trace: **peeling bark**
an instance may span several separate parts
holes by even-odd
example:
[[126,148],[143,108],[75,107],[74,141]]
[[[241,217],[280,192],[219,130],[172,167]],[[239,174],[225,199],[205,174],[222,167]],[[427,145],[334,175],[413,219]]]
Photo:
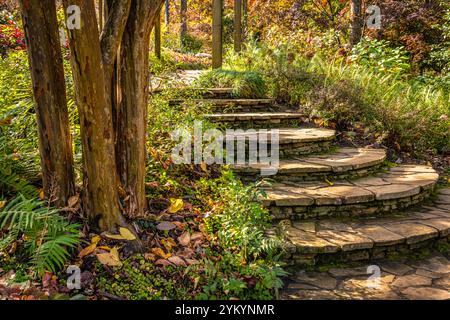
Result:
[[22,17],[26,38],[28,54],[31,70],[35,103],[35,108],[38,127],[39,145],[45,195],[52,203],[60,207],[66,206],[68,198],[74,195],[75,189],[73,166],[72,143],[69,125],[63,65],[60,46],[55,4],[53,0],[45,0],[37,1],[21,0]]
[[145,195],[146,134],[148,93],[149,85],[149,62],[148,58],[151,32],[156,18],[161,10],[164,0],[132,0],[131,10],[120,47],[119,72],[120,94],[118,98],[117,123],[117,139],[116,150],[118,171],[121,183],[126,192],[128,200],[125,205],[125,211],[129,217],[137,217],[143,215],[147,206]]
[[69,36],[70,40],[72,69],[79,112],[85,174],[84,179],[84,190],[83,197],[84,209],[91,221],[98,223],[99,229],[114,231],[118,225],[123,225],[118,199],[118,181],[116,171],[115,155],[111,105],[107,95],[107,87],[109,83],[105,78],[100,42],[93,0],[64,0],[65,8],[69,5],[77,5],[81,8],[82,29],[69,30]]

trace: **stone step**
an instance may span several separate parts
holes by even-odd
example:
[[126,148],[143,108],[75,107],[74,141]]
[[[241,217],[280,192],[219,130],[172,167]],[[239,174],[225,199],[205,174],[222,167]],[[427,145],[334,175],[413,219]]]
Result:
[[304,115],[299,113],[287,112],[260,112],[256,113],[229,113],[211,114],[205,115],[205,118],[214,123],[220,123],[229,128],[242,128],[242,127],[255,129],[262,128],[274,128],[293,127],[297,127],[305,122],[308,118]]
[[[205,99],[232,99],[234,90],[233,88],[197,88],[184,87],[180,88],[173,88],[169,90],[175,91],[180,94],[192,95],[192,94],[201,96]],[[150,93],[155,94],[160,93],[168,89],[157,88],[159,89],[155,89]],[[182,98],[177,100],[172,100],[171,103],[178,104],[182,102]]]
[[[223,99],[215,98],[206,98],[204,99],[194,99],[190,100],[190,101],[200,105],[210,106],[213,112],[224,113],[249,112],[272,112],[281,111],[287,108],[280,106],[276,105],[274,99],[249,99],[221,98]],[[170,105],[178,105],[182,104],[187,100],[179,99],[175,99],[170,101]]]
[[436,243],[448,246],[450,239],[450,194],[450,188],[438,190],[438,195],[433,204],[403,211],[395,215],[376,218],[362,218],[351,220],[333,220],[294,222],[283,221],[277,228],[279,232],[285,240],[286,259],[289,263],[298,267],[332,262],[364,260],[386,258],[420,248],[432,245]]
[[278,135],[279,155],[280,159],[296,156],[329,151],[336,136],[336,131],[322,128],[281,128],[283,129],[259,130],[228,130],[225,137],[226,141],[241,140],[246,140],[247,144],[246,151],[256,152],[258,151],[247,142],[250,140],[256,141],[262,135],[266,137],[268,145],[268,149],[272,150],[272,138]]
[[[295,157],[291,159],[281,160],[279,164],[278,170],[274,176],[268,177],[278,181],[306,181],[322,179],[336,179],[353,178],[366,176],[377,171],[381,166],[386,158],[386,151],[382,149],[360,148],[339,148],[335,153],[315,156],[301,157]],[[254,181],[261,178],[261,172],[269,166],[266,164],[250,164],[248,165],[236,165],[231,167],[243,181]]]
[[352,180],[338,180],[334,182],[294,182],[275,183],[270,186],[264,187],[268,197],[262,200],[263,204],[268,207],[275,219],[284,219],[301,220],[315,218],[333,217],[364,216],[390,212],[397,209],[403,209],[420,202],[429,196],[439,177],[435,170],[429,166],[413,165],[403,165],[392,168],[387,172],[375,174],[374,176]]

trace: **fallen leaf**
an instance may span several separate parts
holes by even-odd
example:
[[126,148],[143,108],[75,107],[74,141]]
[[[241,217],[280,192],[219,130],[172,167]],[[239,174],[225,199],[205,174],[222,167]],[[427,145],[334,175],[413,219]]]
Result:
[[172,223],[167,221],[162,221],[164,222],[159,223],[156,228],[159,230],[164,231],[169,231],[174,229],[175,227],[176,229],[176,225]]
[[44,200],[45,196],[44,189],[38,189],[38,194],[40,199],[43,200]]
[[178,238],[178,242],[183,246],[188,246],[191,240],[191,237],[189,232],[185,232],[179,237]]
[[162,239],[161,242],[166,249],[167,251],[171,251],[173,247],[177,246],[176,245],[176,242],[171,238],[164,238],[166,239]]
[[105,251],[109,251],[112,249],[110,247],[106,246],[99,246],[98,249],[105,250]]
[[188,265],[193,265],[198,263],[198,260],[186,258],[187,259],[185,259]]
[[155,264],[156,265],[167,266],[172,265],[168,260],[162,259],[160,259],[156,261]]
[[168,260],[169,261],[177,266],[187,266],[186,262],[184,260],[177,256],[171,256],[173,257],[169,257]]
[[78,255],[79,258],[82,258],[89,255],[94,252],[97,247],[97,243],[91,243],[91,244],[80,251]]
[[153,261],[152,262],[156,260],[156,256],[152,253],[145,253],[144,256],[145,259],[149,261]]
[[97,244],[101,239],[102,238],[98,235],[96,235],[91,239],[91,243],[94,244],[94,243]]
[[151,252],[157,256],[159,256],[164,259],[166,259],[170,257],[172,255],[169,253],[166,254],[161,248],[153,248],[152,247]]
[[326,182],[331,186],[335,185],[334,184],[334,183],[325,178],[325,182]]
[[78,203],[80,198],[79,199],[79,195],[77,195],[70,197],[68,200],[68,207],[71,208],[75,207]]
[[171,213],[176,213],[182,209],[183,209],[184,205],[183,200],[181,199],[174,199],[172,198],[170,199],[171,203],[170,207],[168,208],[168,212]]
[[196,232],[192,234],[191,237],[191,241],[195,241],[199,239],[202,239],[203,238],[203,234],[200,232]]
[[0,209],[3,209],[5,207],[6,203],[6,201],[0,201]]
[[147,187],[152,188],[156,188],[160,186],[160,183],[155,181],[156,182],[149,182],[145,184],[146,186]]
[[100,263],[104,265],[110,266],[112,267],[117,266],[121,266],[122,264],[119,255],[118,250],[115,246],[114,248],[112,248],[110,252],[107,253],[97,254],[97,257]]
[[207,164],[204,162],[203,161],[200,165],[201,169],[205,172],[207,173],[208,171]]
[[120,235],[126,240],[131,241],[136,240],[136,237],[129,229],[121,227],[119,230],[120,231]]

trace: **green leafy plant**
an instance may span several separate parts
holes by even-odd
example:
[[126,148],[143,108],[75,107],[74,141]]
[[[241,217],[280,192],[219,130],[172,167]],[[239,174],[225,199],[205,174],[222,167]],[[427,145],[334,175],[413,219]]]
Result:
[[211,88],[218,87],[233,88],[233,96],[243,98],[260,98],[265,96],[266,90],[266,85],[261,75],[257,72],[247,71],[242,72],[233,70],[222,70],[212,70],[206,73],[202,74],[197,83],[200,87],[206,87],[204,88],[213,87]]
[[76,248],[80,241],[79,230],[79,225],[70,223],[65,218],[61,216],[57,210],[47,208],[43,202],[32,199],[27,199],[20,194],[17,198],[9,202],[0,212],[0,229],[6,229],[6,236],[1,240],[0,251],[4,250],[10,245],[15,242],[19,243],[34,270],[41,275],[46,271],[56,272],[62,268],[67,260],[70,256],[70,249]]
[[407,51],[402,47],[392,47],[389,41],[364,38],[352,50],[351,60],[359,64],[369,68],[377,72],[391,74],[403,74],[409,71],[411,67],[409,62],[410,58]]

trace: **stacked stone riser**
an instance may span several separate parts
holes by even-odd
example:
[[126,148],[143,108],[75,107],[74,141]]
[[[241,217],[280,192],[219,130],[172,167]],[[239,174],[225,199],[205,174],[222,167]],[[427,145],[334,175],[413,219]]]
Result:
[[283,220],[288,219],[294,221],[314,219],[334,218],[337,217],[350,217],[354,218],[372,216],[383,214],[388,214],[398,210],[406,209],[422,202],[428,198],[431,194],[431,190],[424,190],[420,193],[411,197],[407,197],[390,200],[378,201],[374,201],[362,204],[339,204],[331,206],[285,206],[287,207],[273,206],[269,207],[269,210],[274,220]]
[[249,183],[265,178],[269,178],[272,180],[280,182],[296,182],[319,181],[317,180],[323,181],[327,180],[331,181],[345,179],[354,179],[364,177],[380,172],[384,167],[381,165],[377,165],[370,168],[366,168],[362,169],[352,170],[341,173],[336,173],[332,174],[319,172],[305,173],[301,173],[279,172],[273,176],[262,176],[257,173],[247,173],[240,170],[234,170],[235,172],[242,181]]
[[442,246],[450,244],[450,236],[444,236],[422,241],[411,244],[406,244],[406,243],[387,246],[374,247],[369,249],[357,250],[346,252],[331,253],[323,254],[319,253],[315,254],[301,253],[285,253],[284,260],[287,261],[288,265],[294,269],[308,267],[316,265],[324,265],[336,263],[345,263],[359,261],[367,261],[387,258],[390,259],[394,259],[401,255],[405,255],[420,249],[429,248],[438,248]]

